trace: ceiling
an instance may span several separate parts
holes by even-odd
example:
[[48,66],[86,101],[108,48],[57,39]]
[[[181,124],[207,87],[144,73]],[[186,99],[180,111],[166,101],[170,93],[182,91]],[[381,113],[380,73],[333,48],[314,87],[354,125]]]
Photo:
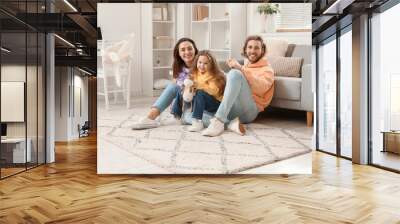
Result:
[[352,20],[362,14],[370,12],[375,12],[377,8],[378,8],[390,0],[317,0],[313,2],[312,32],[313,40],[313,44],[316,44],[330,36],[336,32],[336,31],[341,29],[352,23]]

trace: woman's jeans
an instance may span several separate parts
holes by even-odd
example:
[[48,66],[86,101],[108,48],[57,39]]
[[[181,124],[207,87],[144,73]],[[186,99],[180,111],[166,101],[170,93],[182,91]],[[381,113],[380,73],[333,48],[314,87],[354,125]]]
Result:
[[202,120],[204,111],[207,111],[211,113],[215,113],[218,109],[220,102],[212,96],[210,95],[206,92],[202,90],[197,90],[193,100],[192,117],[193,118],[198,120]]
[[170,105],[176,96],[176,95],[180,93],[181,89],[176,83],[170,83],[162,93],[160,96],[153,105],[152,107],[153,107],[157,108],[160,112],[161,113]]
[[[249,123],[253,121],[258,116],[259,111],[253,98],[251,90],[249,85],[246,79],[239,69],[231,69],[226,76],[227,80],[223,98],[219,107],[217,111],[214,116],[220,120],[227,124],[232,120],[238,117],[242,123]],[[212,114],[204,113],[203,118],[203,124],[208,127],[210,118],[212,118]],[[186,112],[183,117],[185,123],[191,124],[191,113]]]

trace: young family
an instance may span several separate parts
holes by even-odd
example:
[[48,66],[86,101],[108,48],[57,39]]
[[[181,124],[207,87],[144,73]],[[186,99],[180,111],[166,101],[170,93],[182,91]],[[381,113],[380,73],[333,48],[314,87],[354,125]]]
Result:
[[[217,136],[223,133],[226,128],[241,135],[245,135],[245,130],[242,124],[254,121],[259,112],[263,111],[271,102],[274,90],[274,73],[265,58],[266,47],[261,36],[248,36],[244,44],[242,54],[249,61],[243,66],[235,59],[229,59],[225,62],[231,69],[226,75],[221,71],[215,58],[209,51],[198,51],[195,42],[188,38],[181,38],[176,44],[174,48],[173,76],[175,81],[167,86],[151,108],[148,114],[133,125],[131,129],[145,129],[158,127],[162,124],[156,118],[171,104],[171,113],[184,124],[192,124],[187,130],[200,132],[205,136]],[[184,85],[193,85],[194,98],[184,97]]]

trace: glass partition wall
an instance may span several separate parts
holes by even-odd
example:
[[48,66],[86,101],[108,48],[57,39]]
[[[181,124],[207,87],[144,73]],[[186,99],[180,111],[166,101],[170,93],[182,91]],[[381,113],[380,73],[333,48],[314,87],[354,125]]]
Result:
[[[1,128],[0,161],[0,177],[1,179],[37,166],[41,164],[45,163],[45,75],[45,61],[46,57],[45,48],[45,35],[24,23],[16,21],[10,16],[0,12],[0,20],[5,20],[14,24],[9,26],[5,23],[0,23],[0,41],[1,49],[0,64],[1,68],[0,79],[1,83],[0,87],[1,97],[0,114]],[[18,5],[27,12],[34,12],[40,8],[31,2],[28,8],[23,1]]]

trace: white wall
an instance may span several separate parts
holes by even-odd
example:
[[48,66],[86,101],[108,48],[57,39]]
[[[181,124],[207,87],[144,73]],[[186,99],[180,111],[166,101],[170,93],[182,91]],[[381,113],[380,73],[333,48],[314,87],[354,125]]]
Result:
[[[71,98],[75,101],[71,103],[71,106],[74,105],[73,112],[72,111],[71,128],[72,126],[71,132],[72,138],[77,138],[79,137],[78,128],[77,130],[78,123],[81,127],[83,125],[85,121],[88,121],[88,77],[86,76],[82,76],[80,72],[76,70],[75,69],[74,82],[74,93],[72,94],[76,94]],[[77,92],[77,90],[80,90],[80,93]],[[82,107],[80,108],[81,112],[79,111],[79,107]],[[79,97],[79,93],[80,95],[80,100]]]
[[[1,80],[4,81],[12,81],[25,82],[26,70],[26,68],[29,74],[33,69],[31,66],[25,67],[25,65],[2,65],[1,68]],[[10,137],[25,137],[25,132],[26,122],[8,122],[7,129],[7,136]],[[28,97],[34,95],[27,93]],[[1,110],[6,110],[9,108],[1,108]]]
[[128,35],[133,32],[138,33],[141,21],[138,17],[140,17],[141,12],[140,11],[141,4],[125,3],[98,3],[97,6],[98,11],[97,20],[97,25],[101,28],[102,34],[102,38],[106,40],[113,40],[118,41],[122,39],[123,37]]
[[[78,128],[78,124],[83,125],[88,119],[88,78],[82,74],[79,70],[68,67],[56,67],[55,96],[55,141],[67,141],[79,138]],[[78,98],[76,97],[80,88],[81,99],[81,103],[77,102]],[[79,112],[77,105],[81,104],[82,116]]]
[[117,42],[127,38],[129,34],[134,33],[135,35],[135,42],[134,49],[132,53],[133,61],[133,67],[131,83],[131,91],[134,95],[138,95],[142,93],[142,87],[144,84],[141,77],[141,50],[142,43],[141,40],[141,30],[142,26],[141,21],[142,14],[141,13],[141,3],[100,3],[96,5],[98,10],[97,15],[97,24],[101,29],[103,41]]
[[68,141],[68,132],[69,108],[69,88],[70,82],[69,71],[68,67],[56,67],[55,70],[55,141]]

